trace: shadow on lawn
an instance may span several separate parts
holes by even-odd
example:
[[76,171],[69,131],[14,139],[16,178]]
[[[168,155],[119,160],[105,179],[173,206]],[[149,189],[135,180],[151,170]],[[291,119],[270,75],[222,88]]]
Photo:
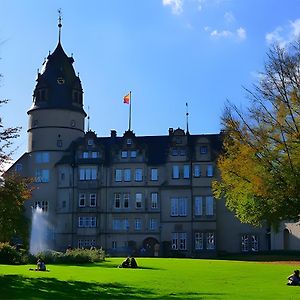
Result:
[[105,283],[74,281],[61,281],[54,278],[29,278],[17,275],[4,275],[0,277],[0,294],[1,299],[185,299],[189,298],[202,299],[202,296],[210,296],[214,299],[220,299],[223,294],[217,293],[182,293],[165,295],[165,296],[155,294],[151,289],[140,289],[117,283]]

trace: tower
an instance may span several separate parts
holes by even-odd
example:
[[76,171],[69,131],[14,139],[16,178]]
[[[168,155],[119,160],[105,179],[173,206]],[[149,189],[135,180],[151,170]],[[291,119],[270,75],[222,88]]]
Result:
[[33,95],[33,102],[31,107],[28,112],[29,117],[28,136],[28,152],[39,151],[64,151],[70,144],[75,139],[84,135],[84,121],[86,114],[83,108],[83,92],[80,79],[76,74],[73,65],[74,60],[73,57],[68,57],[64,51],[61,44],[61,17],[59,17],[59,40],[56,48],[53,53],[48,55],[47,59],[43,63],[42,71],[38,73],[36,81],[37,81]]

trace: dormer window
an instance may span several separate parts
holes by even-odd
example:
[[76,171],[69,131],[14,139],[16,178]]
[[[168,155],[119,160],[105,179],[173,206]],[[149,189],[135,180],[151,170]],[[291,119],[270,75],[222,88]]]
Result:
[[94,144],[94,140],[92,139],[88,139],[87,144],[89,146],[93,146]]
[[175,139],[175,143],[178,144],[182,144],[182,138],[178,137]]
[[57,79],[57,83],[61,85],[65,83],[65,81],[63,77],[58,77]]
[[126,145],[131,145],[132,143],[132,139],[128,138],[126,142],[128,144]]
[[136,150],[132,150],[130,153],[130,157],[132,158],[136,158],[137,154]]
[[128,156],[128,151],[121,151],[121,158],[127,158]]
[[200,147],[200,154],[207,154],[208,152],[208,147],[205,145],[201,146]]

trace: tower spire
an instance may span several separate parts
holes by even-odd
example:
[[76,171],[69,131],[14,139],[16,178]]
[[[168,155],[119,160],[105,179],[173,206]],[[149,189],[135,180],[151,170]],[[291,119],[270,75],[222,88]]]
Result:
[[189,118],[188,106],[188,102],[186,102],[186,134],[189,134],[189,123],[188,116]]
[[58,9],[59,18],[58,19],[59,36],[59,44],[61,40],[61,34],[62,20],[62,10],[60,9]]

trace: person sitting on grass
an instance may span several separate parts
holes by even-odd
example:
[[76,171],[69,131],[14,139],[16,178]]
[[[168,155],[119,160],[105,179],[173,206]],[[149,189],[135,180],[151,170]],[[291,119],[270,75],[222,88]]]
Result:
[[130,266],[130,258],[128,257],[121,263],[123,264],[119,265],[119,268],[129,268]]
[[137,262],[136,261],[134,257],[131,258],[130,267],[133,268],[138,268]]
[[300,284],[299,270],[295,270],[293,274],[292,274],[288,277],[288,281],[287,285],[291,285],[296,286]]

